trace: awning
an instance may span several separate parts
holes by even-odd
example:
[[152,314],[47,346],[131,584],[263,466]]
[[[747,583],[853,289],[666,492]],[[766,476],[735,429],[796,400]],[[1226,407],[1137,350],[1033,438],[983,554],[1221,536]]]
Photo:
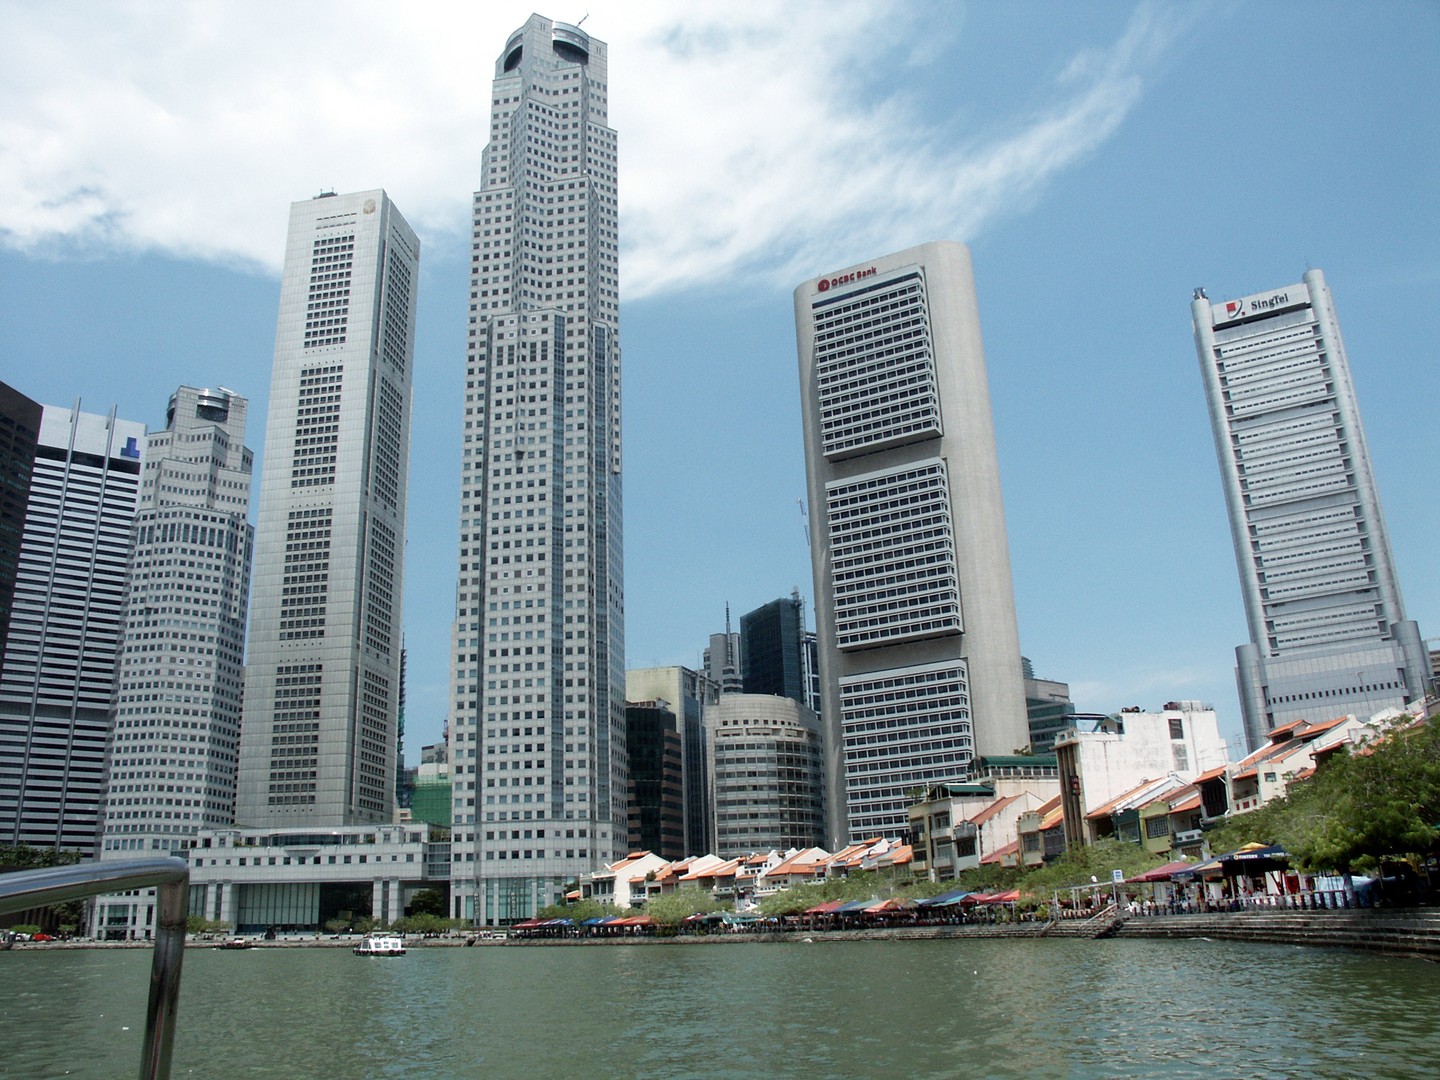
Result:
[[1126,884],[1141,883],[1146,883],[1170,880],[1175,873],[1194,869],[1198,864],[1188,862],[1184,860],[1177,860],[1149,870],[1124,880]]
[[917,906],[915,901],[904,898],[890,898],[870,905],[863,909],[868,913],[883,913],[909,909]]
[[1288,860],[1289,856],[1281,845],[1264,845],[1253,843],[1236,850],[1232,855],[1234,861],[1267,860]]
[[969,891],[961,889],[962,890],[954,890],[923,900],[919,901],[919,906],[934,907],[952,906],[963,902],[965,898],[975,894]]

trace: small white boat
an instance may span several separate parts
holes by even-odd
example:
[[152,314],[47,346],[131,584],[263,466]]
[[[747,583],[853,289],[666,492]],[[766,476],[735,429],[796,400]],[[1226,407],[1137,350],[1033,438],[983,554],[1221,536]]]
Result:
[[352,951],[355,956],[400,956],[405,954],[406,950],[403,936],[389,933],[371,933],[365,935]]

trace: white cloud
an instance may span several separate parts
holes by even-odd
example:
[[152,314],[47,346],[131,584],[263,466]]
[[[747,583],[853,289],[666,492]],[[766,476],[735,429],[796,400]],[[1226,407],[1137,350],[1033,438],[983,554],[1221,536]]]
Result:
[[[424,238],[461,243],[485,135],[494,60],[505,35],[523,22],[530,8],[455,3],[415,5],[404,13],[386,2],[317,3],[36,5],[16,1],[2,6],[7,32],[0,46],[0,244],[27,250],[156,250],[192,258],[277,268],[283,245],[285,204],[322,190],[385,186]],[[623,293],[632,300],[743,272],[783,283],[884,250],[942,236],[965,238],[1033,198],[1049,178],[1093,151],[1113,133],[1139,95],[1144,69],[1167,36],[1143,8],[1114,46],[1077,55],[1045,93],[1052,105],[982,140],[924,118],[906,94],[905,71],[934,62],[939,41],[964,29],[947,7],[899,7],[867,1],[667,4],[599,1],[586,27],[611,45],[611,120],[621,132]]]

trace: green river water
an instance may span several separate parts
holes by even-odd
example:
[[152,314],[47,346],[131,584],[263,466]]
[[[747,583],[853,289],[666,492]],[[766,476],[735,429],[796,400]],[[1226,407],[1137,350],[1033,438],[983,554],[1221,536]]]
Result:
[[[668,1077],[1066,1077],[1433,1077],[1440,1074],[1440,965],[1346,951],[1205,941],[976,940],[821,942],[769,944],[421,948],[395,959],[359,959],[343,949],[190,950],[185,956],[173,1077],[357,1078]],[[0,1076],[111,1078],[137,1074],[150,960],[148,950],[13,950],[0,956]]]

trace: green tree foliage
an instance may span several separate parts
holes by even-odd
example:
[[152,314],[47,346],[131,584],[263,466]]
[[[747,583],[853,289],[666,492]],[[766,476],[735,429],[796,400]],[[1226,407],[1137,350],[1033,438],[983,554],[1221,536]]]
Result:
[[[34,847],[23,845],[0,845],[0,873],[37,869],[76,864],[81,860],[81,854],[76,851]],[[54,926],[63,933],[72,933],[85,922],[86,901],[82,900],[73,900],[50,907]]]
[[996,892],[1013,888],[1023,875],[1024,869],[1017,867],[1006,867],[995,864],[986,864],[961,872],[950,886],[972,892]]
[[1018,884],[1022,891],[1040,900],[1047,900],[1053,891],[1076,885],[1092,884],[1092,878],[1099,882],[1112,881],[1112,871],[1118,869],[1128,878],[1160,865],[1162,861],[1138,845],[1108,838],[1090,845],[1070,850],[1049,864],[1027,872]]
[[429,915],[443,918],[448,915],[447,906],[447,900],[444,892],[439,889],[429,888],[417,891],[412,898],[409,907],[412,915]]
[[80,853],[74,851],[39,848],[21,844],[22,845],[0,845],[0,873],[43,868],[75,864],[80,861]]
[[407,934],[440,934],[457,927],[462,920],[450,919],[427,913],[421,913],[401,917],[391,922],[390,929],[396,932]]
[[731,902],[717,900],[706,890],[696,887],[686,887],[672,893],[658,895],[647,901],[645,912],[663,926],[676,926],[691,915],[732,910]]
[[625,912],[614,905],[590,899],[582,899],[570,904],[557,904],[546,906],[536,913],[537,919],[571,918],[577,923],[590,918],[626,915],[634,912]]
[[938,894],[955,887],[954,883],[902,880],[887,871],[865,870],[853,872],[847,876],[828,879],[799,886],[772,895],[759,902],[760,914],[767,916],[797,914],[823,903],[867,899],[883,899],[899,896],[914,898]]
[[214,934],[223,934],[231,931],[232,925],[228,922],[220,920],[211,920],[199,915],[192,914],[187,917],[187,932],[193,934],[209,933]]
[[1287,795],[1251,812],[1235,816],[1209,835],[1211,849],[1217,853],[1234,850],[1248,843],[1281,844],[1304,869],[1345,872],[1372,868],[1387,858],[1403,858],[1433,851],[1440,840],[1440,730],[1434,722],[1406,731],[1395,730],[1347,754],[1338,754],[1321,764],[1312,778],[1291,784]]

